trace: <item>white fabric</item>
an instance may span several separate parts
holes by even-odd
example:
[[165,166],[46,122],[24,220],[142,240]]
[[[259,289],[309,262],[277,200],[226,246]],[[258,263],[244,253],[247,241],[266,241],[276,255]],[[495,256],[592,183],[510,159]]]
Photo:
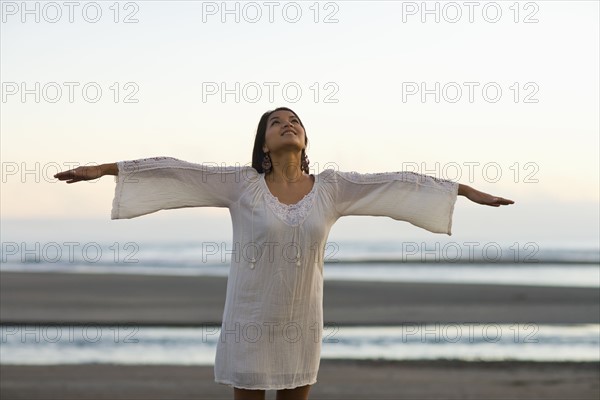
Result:
[[156,157],[119,162],[111,219],[132,218],[166,209],[209,206],[230,208],[233,230],[233,253],[227,284],[226,299],[214,370],[216,382],[246,389],[286,389],[316,383],[319,368],[323,325],[323,258],[329,230],[339,217],[350,215],[385,216],[410,223],[433,233],[451,234],[452,217],[458,190],[458,183],[409,172],[392,172],[368,174],[327,169],[316,175],[311,192],[294,205],[281,204],[270,192],[262,174],[249,166],[221,166],[190,163],[170,157]]

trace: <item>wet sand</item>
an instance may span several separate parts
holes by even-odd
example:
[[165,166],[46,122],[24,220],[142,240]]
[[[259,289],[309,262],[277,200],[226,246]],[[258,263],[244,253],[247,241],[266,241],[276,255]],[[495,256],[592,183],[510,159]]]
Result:
[[[125,324],[155,326],[187,326],[220,325],[224,306],[226,290],[226,277],[143,276],[112,274],[29,273],[1,272],[0,277],[0,324],[34,323],[63,324]],[[324,281],[324,322],[328,325],[393,325],[435,322],[474,322],[564,324],[573,323],[600,323],[600,290],[592,288],[552,287],[466,284],[402,283],[392,282]]]
[[[600,366],[596,363],[558,363],[494,362],[489,363],[444,361],[391,362],[322,360],[317,383],[312,386],[309,399],[313,400],[322,399],[479,399],[596,399],[600,397]],[[0,396],[3,400],[22,399],[146,399],[233,399],[233,391],[229,386],[214,383],[213,367],[185,366],[64,365],[60,366],[0,366]],[[275,391],[268,391],[266,399],[275,399]]]
[[[225,301],[226,278],[192,277],[39,273],[22,273],[2,272],[0,276],[0,323],[5,324],[90,324],[107,325],[186,326],[219,325]],[[450,322],[541,323],[547,324],[600,323],[600,290],[591,288],[375,282],[326,281],[324,291],[324,317],[326,325],[395,325],[411,323]],[[600,398],[600,363],[518,362],[406,361],[372,361],[322,360],[317,383],[312,387],[310,399],[594,399]],[[214,383],[213,366],[127,365],[86,364],[78,365],[28,366],[0,365],[0,396],[1,400],[24,399],[231,399],[233,391],[229,386]],[[266,398],[275,400],[275,391],[269,391]]]

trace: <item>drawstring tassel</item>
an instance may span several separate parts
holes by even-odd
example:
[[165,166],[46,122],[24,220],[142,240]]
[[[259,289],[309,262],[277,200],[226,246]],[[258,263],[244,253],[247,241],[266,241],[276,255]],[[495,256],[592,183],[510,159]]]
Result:
[[[256,205],[256,201],[254,201],[253,204],[251,218],[251,236],[252,244],[254,244],[254,240],[253,225],[254,220],[253,215],[254,209]],[[250,259],[250,263],[249,265],[250,269],[254,269],[255,267],[256,259],[253,253],[253,255]],[[254,248],[254,246],[251,247]]]
[[[297,259],[296,264],[297,266],[301,266],[300,257],[300,246],[299,241],[298,239],[297,248],[297,253],[296,257]],[[295,230],[295,232],[299,229],[299,225]]]

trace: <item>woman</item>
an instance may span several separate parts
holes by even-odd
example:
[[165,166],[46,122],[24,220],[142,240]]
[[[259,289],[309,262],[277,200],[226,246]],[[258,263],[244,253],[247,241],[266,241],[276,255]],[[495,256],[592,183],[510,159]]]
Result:
[[293,110],[283,107],[265,113],[259,122],[252,157],[252,166],[220,167],[195,164],[168,157],[158,157],[120,162],[91,167],[82,167],[56,174],[56,178],[72,183],[108,175],[117,175],[111,219],[132,218],[165,209],[208,206],[229,208],[233,225],[233,254],[227,284],[226,301],[215,363],[215,382],[233,386],[235,399],[265,399],[265,390],[277,390],[277,399],[307,399],[311,385],[315,383],[319,366],[323,328],[322,301],[324,250],[329,230],[339,217],[349,215],[385,216],[410,223],[434,233],[451,234],[452,216],[457,195],[463,195],[475,203],[497,207],[515,203],[510,200],[480,192],[466,185],[410,172],[363,174],[327,169],[315,175],[309,173],[309,161],[305,151],[308,141],[303,123]]

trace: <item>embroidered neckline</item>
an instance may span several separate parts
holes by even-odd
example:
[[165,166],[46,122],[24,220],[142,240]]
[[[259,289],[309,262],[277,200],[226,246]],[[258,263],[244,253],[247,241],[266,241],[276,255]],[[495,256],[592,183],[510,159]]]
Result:
[[266,200],[268,205],[275,214],[285,223],[292,226],[297,226],[305,219],[312,206],[318,183],[317,177],[316,176],[311,190],[300,200],[296,203],[290,204],[281,203],[277,197],[272,194],[267,185],[265,178],[265,174],[261,173],[261,180],[265,195]]

